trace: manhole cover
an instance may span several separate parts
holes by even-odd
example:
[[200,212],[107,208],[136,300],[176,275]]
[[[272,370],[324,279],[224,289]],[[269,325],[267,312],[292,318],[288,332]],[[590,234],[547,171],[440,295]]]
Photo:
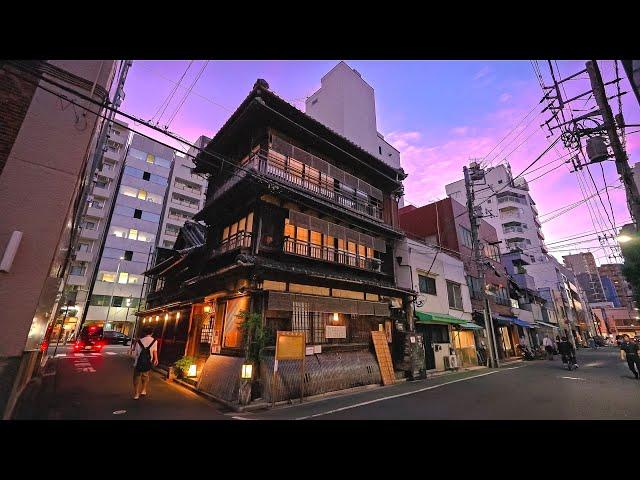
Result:
[[118,415],[125,414],[126,412],[126,410],[117,410],[113,412],[114,415]]

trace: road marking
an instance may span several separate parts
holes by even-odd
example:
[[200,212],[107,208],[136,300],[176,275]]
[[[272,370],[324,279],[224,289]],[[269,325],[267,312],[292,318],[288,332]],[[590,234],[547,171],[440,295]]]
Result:
[[112,413],[115,415],[119,415],[124,414],[128,411],[124,410],[117,410]]
[[559,377],[564,379],[579,380],[586,380],[583,378],[575,377],[561,376],[563,377]]
[[74,356],[77,357],[85,357],[85,354],[81,353],[75,353]]
[[110,355],[117,355],[117,353],[113,352],[104,352],[105,354]]
[[241,420],[252,420],[254,419],[245,418],[237,416],[232,416],[232,419]]
[[363,406],[388,400],[402,397],[412,395],[448,385],[473,379],[493,374],[498,373],[502,370],[511,370],[523,367],[519,366],[517,367],[505,368],[500,370],[496,370],[470,377],[467,377],[440,384],[427,387],[412,391],[380,398],[332,410],[302,417],[296,418],[296,420],[302,420],[322,416]]
[[57,354],[56,353],[55,358],[63,357],[66,357],[66,354],[64,353],[60,353],[62,354]]

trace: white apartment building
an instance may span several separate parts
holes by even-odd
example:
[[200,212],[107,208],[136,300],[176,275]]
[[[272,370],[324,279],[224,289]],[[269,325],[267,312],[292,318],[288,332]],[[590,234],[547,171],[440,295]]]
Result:
[[135,314],[142,295],[144,272],[157,245],[171,170],[176,151],[145,137],[134,134],[128,149],[112,215],[107,227],[107,233],[94,287],[90,300],[85,324],[102,324],[106,330],[117,330],[131,334],[135,320]]
[[67,312],[64,328],[66,332],[72,332],[77,326],[78,319],[82,317],[83,309],[87,302],[89,289],[94,270],[99,264],[99,252],[102,238],[105,230],[109,224],[109,217],[116,194],[130,136],[130,132],[126,123],[118,121],[112,123],[103,152],[101,169],[94,176],[94,184],[91,194],[88,198],[80,225],[79,239],[73,254],[65,289],[65,297],[69,305],[61,308]]
[[[483,214],[487,215],[483,219],[492,225],[496,229],[500,242],[501,254],[518,249],[530,257],[531,263],[544,262],[547,251],[536,206],[529,192],[529,187],[525,179],[521,178],[513,180],[510,164],[485,169],[486,185],[477,186],[475,190],[475,205],[481,205]],[[446,194],[466,206],[467,198],[464,179],[445,185]]]
[[202,175],[196,175],[191,172],[195,166],[192,161],[193,157],[211,140],[202,135],[195,143],[196,148],[191,147],[185,156],[178,153],[175,157],[171,173],[168,191],[164,209],[159,241],[157,245],[164,248],[173,248],[179,231],[186,221],[191,219],[204,205],[207,185],[207,179]]
[[321,78],[321,87],[306,100],[305,113],[348,139],[373,155],[396,169],[400,169],[400,152],[387,142],[377,129],[374,89],[361,77],[360,73],[348,66],[345,62],[341,61],[337,65]]

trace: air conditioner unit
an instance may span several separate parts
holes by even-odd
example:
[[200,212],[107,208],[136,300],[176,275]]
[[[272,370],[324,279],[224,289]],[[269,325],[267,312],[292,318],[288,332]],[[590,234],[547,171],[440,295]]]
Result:
[[449,356],[445,356],[443,357],[445,370],[451,370],[459,368],[458,367],[457,355],[450,355]]

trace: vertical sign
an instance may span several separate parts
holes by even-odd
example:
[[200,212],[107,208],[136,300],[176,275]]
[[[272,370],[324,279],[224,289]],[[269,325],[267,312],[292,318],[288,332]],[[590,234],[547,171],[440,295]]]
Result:
[[275,403],[275,390],[276,384],[275,380],[278,362],[281,360],[301,360],[301,402],[302,404],[304,393],[304,368],[306,348],[305,336],[305,332],[278,331],[277,334],[273,376],[272,381],[272,407]]

